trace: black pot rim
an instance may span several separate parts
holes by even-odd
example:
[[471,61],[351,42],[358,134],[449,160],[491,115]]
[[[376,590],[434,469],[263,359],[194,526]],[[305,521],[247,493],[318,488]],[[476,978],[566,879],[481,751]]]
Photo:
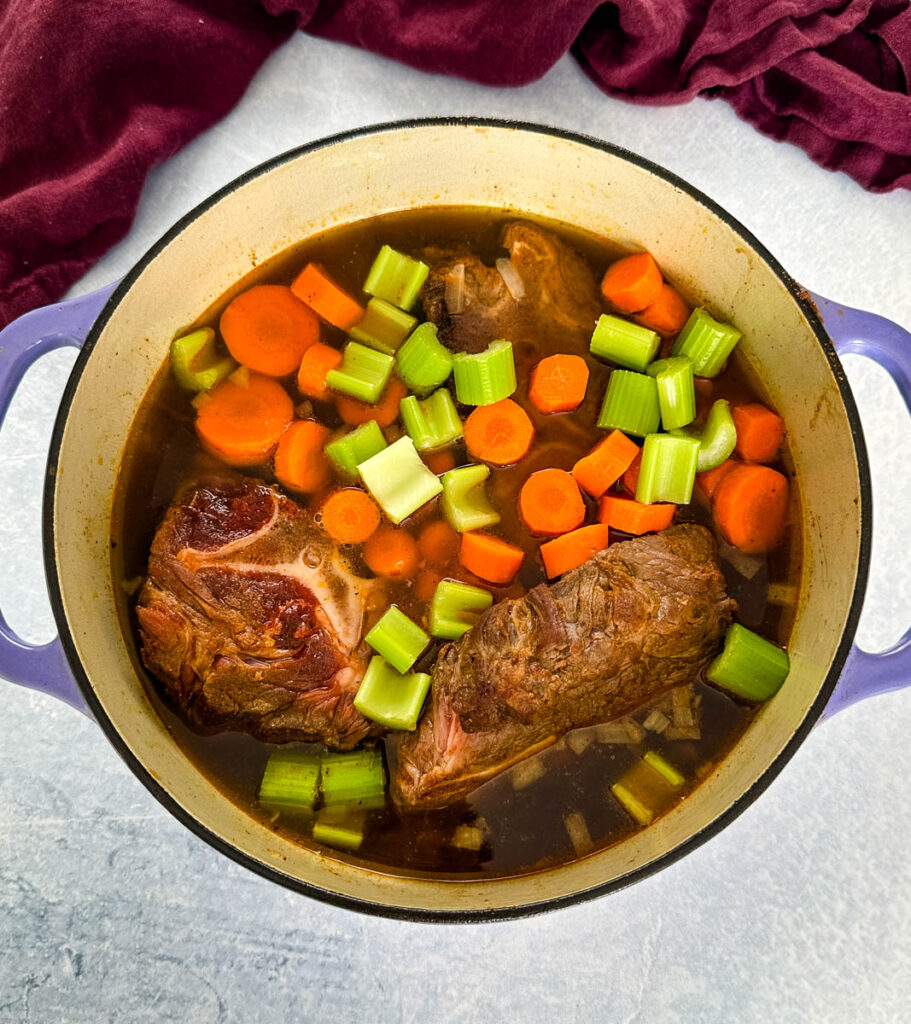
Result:
[[[746,227],[698,189],[662,167],[623,148],[583,134],[533,123],[505,119],[458,116],[411,119],[382,123],[349,130],[293,148],[243,173],[188,212],[147,251],[113,292],[88,335],[65,387],[50,443],[43,499],[43,554],[51,604],[66,656],[82,693],[105,735],[138,779],[166,809],[195,834],[224,855],[270,881],[331,905],[377,916],[408,921],[463,923],[516,919],[581,903],[621,889],[670,865],[711,838],[734,820],[767,788],[796,751],[822,713],[840,675],[852,643],[860,616],[869,568],[872,525],[872,496],[868,461],[858,412],[840,361],[808,295],[758,239]],[[505,128],[546,135],[582,144],[622,159],[663,179],[717,216],[751,246],[785,286],[811,326],[833,370],[850,425],[858,467],[861,496],[861,527],[857,577],[844,632],[832,665],[809,712],[783,748],[755,783],[737,800],[699,832],[651,862],[616,879],[576,893],[512,907],[467,911],[428,910],[396,907],[341,895],[290,877],[243,852],[210,830],[208,826],[183,809],[131,752],[96,697],[80,659],[64,611],[55,554],[53,523],[56,479],[63,432],[78,383],[105,324],[140,274],[179,233],[223,198],[262,175],[305,154],[354,138],[429,126]]]

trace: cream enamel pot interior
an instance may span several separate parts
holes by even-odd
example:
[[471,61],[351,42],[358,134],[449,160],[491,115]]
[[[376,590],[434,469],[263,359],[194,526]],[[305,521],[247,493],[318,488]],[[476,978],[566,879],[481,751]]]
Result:
[[[0,415],[28,363],[47,348],[89,336],[66,389],[49,460],[45,515],[45,546],[50,590],[63,643],[33,649],[15,638],[0,619],[0,674],[52,691],[77,705],[84,703],[140,779],[170,811],[219,850],[273,880],[334,903],[394,916],[453,920],[512,916],[559,905],[618,887],[674,859],[726,823],[769,783],[823,711],[849,653],[865,581],[871,512],[866,460],[854,405],[837,357],[808,297],[744,228],[684,182],[636,157],[599,142],[533,126],[458,120],[408,123],[358,131],[297,149],[244,175],[186,217],[157,244],[108,298],[110,290],[28,315],[3,332]],[[137,408],[166,355],[169,340],[252,268],[286,247],[331,226],[413,206],[457,204],[503,207],[577,224],[621,244],[650,250],[670,277],[743,330],[742,352],[786,422],[803,514],[803,584],[790,647],[792,671],[783,689],[761,712],[739,745],[693,795],[645,831],[572,864],[520,877],[475,881],[448,881],[377,870],[355,858],[291,844],[257,823],[217,791],[175,745],[144,693],[131,640],[121,629],[124,596],[112,585],[110,535],[120,456]],[[892,688],[890,658],[874,659],[855,650],[850,657],[875,661],[879,690]]]

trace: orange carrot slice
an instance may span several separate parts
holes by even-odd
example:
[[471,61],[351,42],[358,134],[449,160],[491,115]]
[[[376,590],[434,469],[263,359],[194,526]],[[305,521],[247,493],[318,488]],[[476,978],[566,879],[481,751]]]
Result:
[[514,579],[522,565],[525,555],[521,548],[489,535],[473,532],[463,533],[461,541],[460,559],[464,568],[478,577],[496,585],[509,585]]
[[418,547],[412,535],[403,529],[388,527],[376,531],[364,544],[364,558],[368,566],[376,575],[394,579],[399,579],[413,576],[418,566]]
[[784,437],[784,422],[782,418],[760,403],[751,403],[732,407],[731,413],[737,432],[736,451],[745,461],[762,463],[774,461],[777,457]]
[[283,485],[291,490],[307,493],[317,491],[327,483],[331,476],[331,468],[324,451],[330,432],[328,428],[311,420],[301,420],[291,424],[279,440],[274,459],[275,476]]
[[250,288],[236,296],[225,309],[220,318],[219,328],[228,350],[237,362],[255,372],[274,377],[282,377],[295,371],[308,348],[318,341],[320,328],[318,318],[287,287],[278,285],[261,285]]
[[623,474],[629,468],[640,452],[639,447],[623,433],[619,430],[614,430],[585,456],[576,462],[572,470],[572,474],[579,486],[594,498],[598,498],[608,490]]
[[589,376],[588,366],[583,358],[577,355],[559,353],[545,357],[532,370],[529,387],[529,399],[539,412],[547,414],[571,411],[577,408],[584,400]]
[[659,269],[650,253],[642,252],[623,257],[609,266],[602,280],[601,289],[604,296],[618,311],[626,313],[640,312],[657,300],[662,287],[662,277]]
[[459,548],[459,534],[447,523],[441,520],[434,520],[425,526],[419,534],[417,543],[421,555],[427,562],[442,565],[447,565],[452,562]]
[[679,293],[669,285],[665,283],[661,288],[655,300],[634,317],[637,322],[650,329],[664,335],[676,334],[681,330],[690,315],[691,309]]
[[713,510],[716,521],[727,542],[747,553],[765,553],[777,547],[784,538],[787,524],[789,486],[786,476],[769,467],[755,464],[743,464],[736,467],[721,480],[714,493]]
[[341,330],[348,331],[360,321],[364,313],[363,308],[328,277],[322,269],[312,262],[306,266],[291,285],[291,290],[301,301],[305,303],[322,319]]
[[611,495],[604,495],[599,502],[598,518],[599,522],[623,532],[636,535],[663,530],[673,522],[676,504],[643,504],[627,498]]
[[607,547],[609,543],[609,526],[597,524],[577,529],[541,545],[540,551],[547,578],[553,578],[569,571],[581,565],[597,552]]
[[337,367],[342,361],[342,353],[336,349],[317,341],[304,353],[298,370],[297,381],[299,391],[303,394],[321,401],[329,401],[332,395],[326,385],[326,376],[329,371]]
[[740,464],[739,459],[729,458],[713,469],[696,474],[696,483],[708,498],[712,499],[718,486],[725,476]]
[[280,384],[271,378],[250,373],[245,387],[230,378],[214,389],[208,399],[198,410],[196,422],[197,435],[206,448],[229,465],[250,466],[265,463],[295,415],[291,399]]
[[534,427],[526,412],[515,402],[506,398],[492,404],[475,408],[464,422],[464,438],[467,449],[475,459],[498,466],[511,465],[521,460],[530,449],[534,436]]
[[407,395],[407,388],[399,378],[392,377],[377,404],[371,405],[341,394],[336,396],[336,408],[344,423],[355,426],[374,420],[382,427],[390,426],[397,417],[401,399]]
[[546,536],[554,536],[568,532],[580,526],[585,519],[585,506],[578,485],[572,476],[564,470],[549,468],[531,474],[522,486],[519,495],[519,512],[527,528],[533,533]]
[[323,527],[332,538],[341,543],[362,543],[368,539],[378,527],[380,522],[380,511],[371,497],[363,490],[351,488],[336,491],[327,498],[320,511]]

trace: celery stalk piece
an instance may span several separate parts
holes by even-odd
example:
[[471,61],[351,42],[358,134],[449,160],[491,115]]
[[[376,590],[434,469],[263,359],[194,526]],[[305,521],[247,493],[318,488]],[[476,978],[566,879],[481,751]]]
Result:
[[649,825],[654,817],[654,812],[621,783],[617,783],[610,786],[610,791],[618,801],[639,825]]
[[659,430],[660,413],[656,381],[647,375],[626,370],[613,370],[610,376],[597,425],[602,429],[617,429],[635,436],[644,437]]
[[489,405],[508,397],[515,392],[517,385],[512,344],[508,341],[500,339],[492,342],[487,349],[479,353],[456,353],[453,357],[453,371],[457,400],[464,404],[476,406]]
[[684,784],[685,778],[678,770],[659,754],[655,751],[648,751],[643,755],[643,759],[646,764],[657,772],[668,783],[674,788],[678,788]]
[[355,340],[386,354],[394,354],[418,320],[414,317],[382,299],[372,297],[367,303],[364,315],[357,325],[350,329],[350,337]]
[[700,442],[696,471],[699,473],[714,469],[731,456],[736,445],[737,437],[736,427],[732,418],[728,401],[721,399],[714,401],[700,434],[688,429],[676,429],[669,431],[673,436],[695,438]]
[[326,384],[330,388],[370,404],[377,402],[390,376],[394,362],[394,357],[353,341],[349,341],[343,350],[343,358],[340,366],[329,371],[326,376]]
[[437,586],[431,602],[430,617],[431,634],[435,637],[447,639],[457,639],[474,626],[482,612],[493,604],[493,596],[489,591],[463,583],[451,580],[442,580]]
[[741,332],[731,325],[717,321],[703,308],[697,307],[692,312],[673,345],[672,356],[686,356],[692,361],[694,375],[705,377],[715,377],[721,372],[727,359],[741,337]]
[[410,437],[404,436],[357,466],[358,472],[365,486],[392,522],[398,524],[427,502],[443,491],[443,485],[421,460]]
[[406,731],[414,731],[430,685],[430,674],[418,672],[400,674],[380,656],[372,657],[354,700],[354,706],[365,717],[390,729]]
[[440,388],[423,401],[412,395],[400,400],[399,414],[406,431],[413,441],[417,450],[422,451],[439,447],[450,443],[462,436],[463,428],[461,420],[448,390],[444,388]]
[[692,422],[696,414],[695,392],[692,365],[691,361],[685,357],[672,357],[667,359],[658,360],[649,365],[646,372],[656,380],[661,421],[663,429],[668,431],[683,427]]
[[590,343],[590,352],[597,357],[608,360],[628,369],[643,372],[655,356],[660,345],[660,338],[656,332],[612,315],[603,314],[598,318]]
[[756,702],[766,701],[776,694],[787,677],[790,666],[788,653],[737,622],[728,627],[723,650],[708,667],[705,674],[707,679],[739,697]]
[[436,324],[427,322],[419,325],[398,351],[396,357],[399,375],[410,390],[419,395],[425,395],[447,380],[452,371],[453,357],[452,352],[438,340]]
[[271,754],[267,763],[260,786],[258,798],[259,804],[267,809],[283,811],[296,810],[312,810],[315,805],[319,788],[320,756],[311,751],[292,748],[281,748]]
[[343,473],[356,476],[360,464],[385,449],[387,445],[381,429],[375,420],[371,420],[340,436],[325,446],[325,451],[332,461]]
[[337,848],[352,851],[358,850],[362,844],[364,831],[364,813],[350,813],[340,812],[330,808],[325,808],[318,813],[314,822],[312,834],[314,841]]
[[170,346],[170,365],[175,377],[182,388],[188,391],[200,392],[210,390],[229,376],[237,368],[237,364],[230,356],[218,357],[215,344],[215,333],[211,328],[205,327],[173,340]]
[[488,500],[484,485],[490,474],[490,468],[485,465],[470,465],[447,471],[442,477],[443,498],[442,503],[444,514],[452,527],[460,533],[496,525],[500,520],[500,516]]
[[390,663],[397,672],[406,674],[431,641],[427,633],[407,616],[395,605],[391,605],[365,637],[366,643]]
[[385,774],[382,755],[378,747],[366,750],[324,755],[322,761],[322,789],[324,804],[328,807],[345,807],[366,809],[383,805],[385,801]]
[[635,496],[637,502],[648,504],[655,502],[671,502],[677,504],[686,504],[691,500],[699,449],[699,440],[659,434],[651,434],[646,437],[642,450],[642,458]]
[[372,266],[364,285],[364,291],[376,297],[384,300],[404,310],[409,310],[416,300],[429,272],[429,265],[399,252],[387,245],[383,245]]

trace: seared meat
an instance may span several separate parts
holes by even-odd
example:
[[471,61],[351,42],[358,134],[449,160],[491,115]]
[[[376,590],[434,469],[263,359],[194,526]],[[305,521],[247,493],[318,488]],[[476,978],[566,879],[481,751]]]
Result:
[[192,723],[210,730],[240,729],[267,741],[322,740],[332,748],[347,749],[379,730],[355,710],[352,703],[366,664],[361,645],[365,598],[372,583],[350,576],[337,560],[334,549],[304,509],[263,482],[232,475],[188,485],[169,508],[153,542],[146,581],[137,606],[143,660]]
[[513,763],[546,746],[571,729],[601,723],[623,715],[674,686],[691,681],[705,661],[716,653],[735,603],[727,597],[711,534],[699,525],[680,525],[655,535],[617,543],[551,585],[539,585],[522,598],[493,605],[470,632],[443,651],[434,668],[431,699],[417,730],[401,739],[393,782],[394,796],[401,805],[428,809],[452,802]]

